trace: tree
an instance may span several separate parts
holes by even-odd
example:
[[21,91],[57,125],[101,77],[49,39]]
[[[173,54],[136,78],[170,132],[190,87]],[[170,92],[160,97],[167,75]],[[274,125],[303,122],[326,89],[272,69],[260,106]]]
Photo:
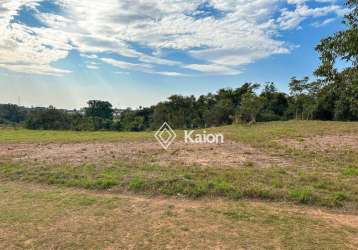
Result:
[[252,93],[246,93],[246,94],[242,96],[241,104],[238,109],[238,114],[239,120],[243,122],[247,122],[251,124],[256,122],[256,118],[262,108],[262,102],[261,98]]
[[213,94],[209,93],[208,95],[201,95],[197,100],[195,104],[195,109],[197,113],[196,120],[194,121],[196,125],[196,127],[206,128],[211,126],[213,118],[212,113],[213,108],[216,102],[215,98]]
[[168,122],[171,122],[172,126],[176,128],[193,128],[194,126],[193,122],[197,117],[197,113],[195,109],[195,104],[196,100],[194,96],[185,97],[180,95],[174,95],[170,97],[169,96],[169,101],[167,102],[167,106],[169,110],[170,114],[170,118],[169,118]]
[[264,90],[262,92],[260,96],[262,100],[262,109],[259,115],[258,119],[261,121],[266,121],[281,120],[285,119],[285,115],[287,111],[288,105],[288,99],[286,94],[278,92],[274,84],[275,83],[269,82],[264,86]]
[[300,112],[302,121],[304,118],[305,110],[305,106],[306,108],[308,107],[307,102],[309,102],[310,101],[308,95],[307,95],[309,91],[310,87],[309,79],[308,77],[304,77],[304,79],[300,80],[296,79],[296,77],[292,77],[290,82],[289,85],[290,93],[293,98],[293,103],[290,104],[293,105],[293,109],[295,110],[295,119],[298,120],[299,114]]
[[95,100],[92,100],[88,101],[88,106],[85,110],[85,116],[86,118],[90,118],[92,123],[91,125],[87,119],[86,123],[86,127],[89,126],[94,128],[94,130],[108,130],[112,128],[113,126],[113,115],[114,111],[112,107],[112,104],[106,101]]
[[161,127],[164,122],[170,122],[170,116],[171,118],[169,106],[168,104],[164,102],[161,102],[157,104],[154,109],[153,118],[152,129],[157,129]]
[[[348,26],[346,30],[340,31],[329,37],[322,40],[316,48],[320,55],[321,64],[315,72],[316,75],[324,78],[328,82],[337,82],[338,79],[343,77],[357,77],[358,55],[358,0],[348,0],[346,4],[351,11],[345,17],[344,23]],[[340,72],[335,68],[335,64],[337,60],[342,60],[346,62],[352,65],[341,72]]]
[[210,118],[209,122],[210,126],[216,126],[230,124],[233,122],[234,118],[235,111],[235,107],[231,99],[224,98],[217,101],[217,102],[210,111],[210,114],[208,114],[209,119]]
[[[338,120],[358,120],[356,99],[358,91],[358,0],[348,0],[346,4],[351,11],[347,14],[346,13],[344,23],[347,27],[347,29],[340,31],[329,37],[322,40],[316,48],[320,55],[321,64],[320,65],[315,72],[316,76],[321,77],[321,79],[324,84],[323,92],[319,94],[319,108],[324,108],[324,110],[318,109],[319,117],[325,117]],[[344,61],[349,66],[340,71],[336,67],[336,61]]]
[[88,102],[88,106],[89,107],[85,108],[85,115],[89,117],[97,117],[99,118],[112,120],[113,118],[113,113],[114,111],[112,107],[112,104],[106,101],[95,100],[91,100],[89,101]]
[[31,129],[55,130],[65,130],[70,129],[71,125],[71,120],[68,114],[67,114],[63,111],[55,109],[55,108],[51,106],[48,108],[42,108],[36,109],[30,112],[25,122],[25,127]]
[[151,108],[147,108],[143,109],[141,108],[138,110],[133,110],[128,108],[121,113],[120,121],[120,128],[126,131],[141,131],[145,130],[149,128],[151,124],[152,109]]
[[0,105],[0,120],[4,120],[5,122],[20,123],[24,121],[28,112],[28,110],[22,107],[12,104],[2,104],[4,105]]

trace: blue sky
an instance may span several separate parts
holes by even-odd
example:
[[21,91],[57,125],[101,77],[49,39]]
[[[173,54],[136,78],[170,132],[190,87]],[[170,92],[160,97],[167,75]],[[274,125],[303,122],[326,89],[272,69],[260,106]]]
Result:
[[183,0],[104,0],[100,1],[72,0],[2,0],[0,4],[0,95],[0,103],[19,103],[28,106],[44,106],[53,105],[59,108],[77,108],[85,106],[86,101],[90,99],[99,99],[111,101],[114,106],[122,108],[128,107],[149,106],[165,99],[172,94],[197,95],[213,92],[224,87],[238,87],[245,82],[253,82],[264,83],[272,80],[280,90],[287,91],[288,80],[293,76],[311,76],[319,61],[314,48],[322,38],[342,28],[342,18],[346,10],[341,0],[195,0],[191,1]]

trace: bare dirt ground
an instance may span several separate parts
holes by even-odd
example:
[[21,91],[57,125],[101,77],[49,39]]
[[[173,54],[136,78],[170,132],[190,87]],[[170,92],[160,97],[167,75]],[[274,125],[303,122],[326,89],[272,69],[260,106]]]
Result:
[[319,136],[307,137],[296,139],[283,139],[275,141],[281,145],[285,145],[291,148],[302,150],[307,150],[320,152],[325,151],[332,152],[330,151],[354,150],[358,150],[358,134],[349,134],[347,135],[329,135]]
[[180,164],[186,166],[190,166],[197,165],[201,166],[232,167],[238,167],[247,164],[256,164],[263,167],[268,167],[274,165],[287,165],[289,162],[281,157],[270,155],[248,145],[228,141],[222,145],[203,145],[178,143],[174,143],[168,151],[163,150],[157,142],[122,142],[118,143],[104,142],[69,143],[63,144],[54,143],[42,144],[31,144],[27,143],[15,144],[0,144],[0,159],[7,160],[18,161],[54,163],[56,164],[67,163],[73,165],[80,165],[88,163],[97,164],[106,164],[115,161],[127,161],[134,162],[143,161],[157,163],[164,165],[171,164]]

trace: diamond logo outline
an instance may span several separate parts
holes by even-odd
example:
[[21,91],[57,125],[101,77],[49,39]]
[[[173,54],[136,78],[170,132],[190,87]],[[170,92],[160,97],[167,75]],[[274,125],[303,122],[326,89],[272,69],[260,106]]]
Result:
[[[168,150],[168,149],[172,143],[173,143],[177,136],[175,132],[167,122],[164,122],[163,124],[158,131],[154,135],[158,142],[159,142],[163,149]],[[170,134],[169,135],[167,138],[163,138],[163,135],[166,133]]]
[[[172,136],[171,130],[170,132],[167,128],[164,128],[160,133],[159,135],[163,142],[164,144],[165,142],[165,144],[169,142]],[[165,135],[170,135],[166,137],[165,136]]]

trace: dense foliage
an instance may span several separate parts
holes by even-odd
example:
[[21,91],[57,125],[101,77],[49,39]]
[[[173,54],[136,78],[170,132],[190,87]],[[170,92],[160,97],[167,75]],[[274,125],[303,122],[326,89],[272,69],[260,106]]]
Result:
[[[322,40],[316,49],[320,54],[321,64],[315,73],[320,78],[321,88],[317,95],[317,113],[316,118],[321,119],[350,120],[358,120],[358,0],[347,0],[347,6],[351,11],[345,17],[345,23],[348,28]],[[336,66],[338,62],[343,62],[348,66],[340,71]]]
[[[109,102],[94,100],[88,101],[88,106],[81,111],[74,111],[58,110],[52,107],[28,109],[14,105],[0,105],[0,123],[24,123],[26,128],[35,129],[60,129],[83,130],[114,130],[139,131],[155,129],[161,126],[164,121],[168,122],[175,128],[204,128],[241,122],[252,123],[259,121],[267,121],[297,119],[311,119],[353,121],[358,121],[358,0],[347,0],[347,6],[350,11],[345,17],[346,29],[322,40],[316,49],[320,55],[321,63],[315,73],[317,80],[311,81],[307,76],[303,79],[291,78],[289,83],[290,93],[286,94],[278,91],[273,83],[266,83],[261,93],[257,95],[258,84],[252,83],[245,83],[240,88],[232,89],[220,89],[216,94],[210,93],[199,97],[174,95],[167,100],[149,108],[114,110]],[[343,69],[337,69],[337,62],[344,62],[347,67]]]
[[75,111],[59,110],[52,107],[46,108],[37,108],[33,109],[29,112],[25,121],[25,127],[30,129],[59,130],[79,130],[77,131],[86,130],[110,130],[115,129],[119,130],[117,123],[113,119],[113,112],[112,105],[108,102],[94,100],[88,101],[88,107],[83,110],[85,111]]
[[11,104],[0,104],[0,124],[5,123],[19,123],[23,122],[26,118],[28,111],[28,109]]

